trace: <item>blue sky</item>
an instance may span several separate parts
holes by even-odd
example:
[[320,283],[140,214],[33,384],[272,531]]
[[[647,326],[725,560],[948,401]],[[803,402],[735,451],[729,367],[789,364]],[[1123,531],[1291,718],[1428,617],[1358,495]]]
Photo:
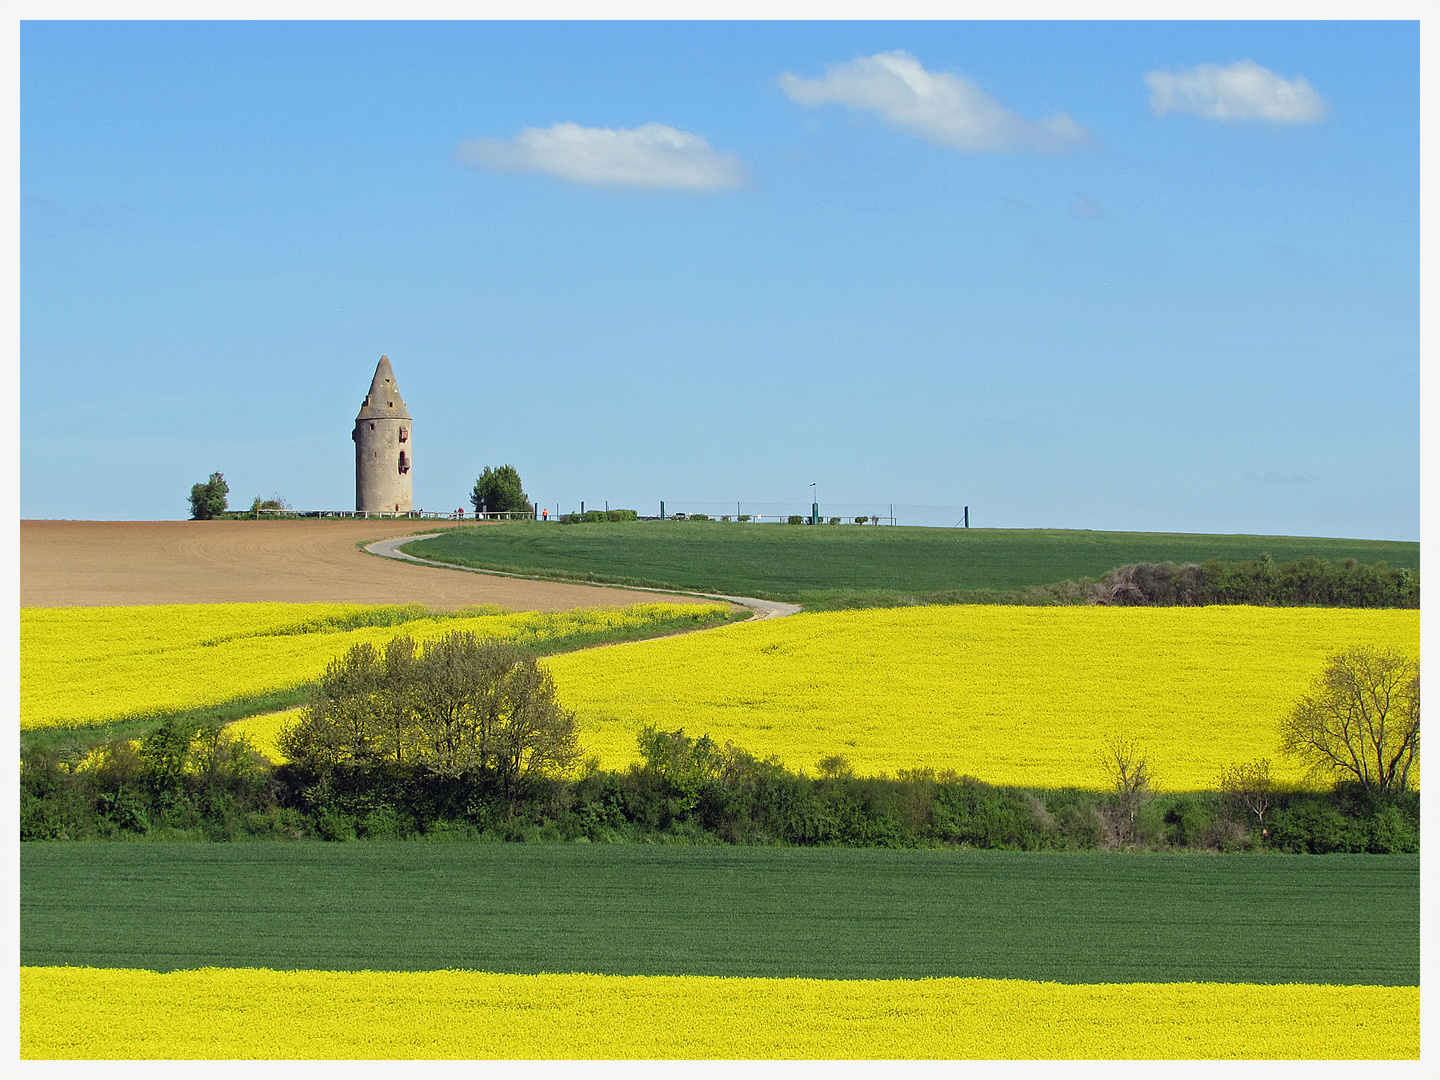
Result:
[[1419,538],[1419,56],[1415,23],[26,23],[21,32],[21,516],[31,518],[183,518],[191,483],[222,470],[237,504],[277,493],[299,508],[353,507],[352,422],[381,352],[389,355],[415,421],[415,504],[429,510],[460,506],[482,466],[513,463],[541,504],[684,508],[688,502],[808,503],[813,481],[825,506],[970,505],[973,525]]

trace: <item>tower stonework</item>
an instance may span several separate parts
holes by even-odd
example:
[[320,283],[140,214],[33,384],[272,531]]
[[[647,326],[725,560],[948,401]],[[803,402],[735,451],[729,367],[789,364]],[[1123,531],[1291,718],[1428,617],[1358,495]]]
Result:
[[413,510],[412,479],[413,451],[412,419],[400,394],[388,356],[381,355],[369,391],[363,402],[352,433],[356,454],[356,512],[405,513]]

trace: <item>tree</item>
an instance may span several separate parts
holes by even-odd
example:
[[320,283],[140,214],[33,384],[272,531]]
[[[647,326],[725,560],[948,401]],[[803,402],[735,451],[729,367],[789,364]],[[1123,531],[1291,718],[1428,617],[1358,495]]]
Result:
[[468,776],[494,782],[513,802],[529,780],[566,773],[578,758],[578,734],[574,715],[557,704],[552,677],[530,657],[507,643],[478,638],[470,632],[456,631],[421,644],[402,634],[378,649],[367,643],[358,644],[330,664],[298,720],[283,730],[279,748],[299,767],[324,775],[341,768],[414,768],[446,778]]
[[1258,827],[1264,832],[1264,817],[1274,800],[1274,787],[1270,772],[1270,763],[1268,759],[1259,759],[1248,764],[1223,768],[1221,774],[1221,789],[1230,806],[1247,815],[1254,814],[1257,818]]
[[1105,760],[1110,770],[1117,801],[1115,820],[1117,841],[1123,843],[1133,838],[1139,812],[1155,798],[1154,779],[1143,751],[1133,739],[1120,738],[1108,743]]
[[1357,647],[1331,657],[1324,670],[1282,723],[1282,750],[1308,763],[1312,775],[1354,780],[1372,795],[1385,797],[1408,790],[1413,769],[1418,769],[1420,704],[1419,667],[1417,659],[1393,649]]
[[521,478],[513,465],[503,465],[497,468],[486,467],[476,482],[470,498],[477,513],[526,512],[533,509],[523,488]]
[[194,484],[190,492],[191,515],[192,520],[210,520],[227,510],[228,486],[220,472],[211,473],[207,482]]

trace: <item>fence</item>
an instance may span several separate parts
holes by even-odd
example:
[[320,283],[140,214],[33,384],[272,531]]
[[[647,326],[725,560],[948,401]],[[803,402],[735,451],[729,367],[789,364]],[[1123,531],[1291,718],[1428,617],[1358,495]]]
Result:
[[409,511],[308,510],[280,509],[260,509],[256,510],[232,511],[233,516],[252,516],[258,519],[260,515],[305,518],[411,519],[430,520],[534,520],[539,511],[506,512],[434,511],[415,510]]
[[[700,519],[707,520],[736,521],[740,523],[791,522],[797,518],[806,523],[811,522],[812,516],[810,511],[794,514],[740,514],[712,515],[695,512],[679,512],[671,513],[667,511],[665,520],[679,521]],[[829,515],[821,513],[817,521],[822,524],[897,524],[894,516],[880,515]],[[659,520],[659,517],[647,517],[640,520]]]
[[[818,521],[827,524],[852,524],[862,519],[865,524],[912,525],[939,527],[969,527],[969,507],[964,505],[945,506],[889,503],[885,504],[838,504],[819,504]],[[738,501],[733,503],[691,500],[667,501],[659,504],[664,520],[685,520],[701,516],[719,520],[755,523],[786,523],[796,516],[809,523],[812,516],[812,505]],[[534,511],[510,512],[435,511],[415,510],[406,512],[384,511],[270,509],[230,511],[230,517],[270,515],[282,517],[491,521],[520,520],[540,520],[557,521],[562,515],[558,505],[552,513],[537,506]],[[649,521],[660,520],[659,513],[639,518]]]
[[[969,527],[968,507],[964,505],[933,505],[890,503],[826,503],[822,501],[817,504],[819,522],[850,524],[863,517],[869,523],[942,527]],[[734,521],[745,516],[750,522],[785,522],[796,515],[807,522],[811,521],[813,504],[736,501],[724,503],[706,500],[668,499],[663,502],[664,518],[683,520],[701,514],[710,518]]]

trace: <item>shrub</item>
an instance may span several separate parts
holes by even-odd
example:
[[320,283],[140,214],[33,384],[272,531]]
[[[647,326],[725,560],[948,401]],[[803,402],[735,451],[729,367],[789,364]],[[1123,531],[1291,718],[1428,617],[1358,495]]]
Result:
[[693,521],[708,521],[712,520],[708,515],[702,514],[688,514],[688,520]]
[[842,522],[840,517],[829,517],[829,524],[836,525]]
[[1322,796],[1300,797],[1273,815],[1270,830],[1270,846],[1284,852],[1319,854],[1364,851],[1368,841],[1365,826],[1349,819]]
[[870,519],[866,516],[857,516],[854,520],[855,524],[859,525],[865,523]]
[[279,496],[269,499],[263,499],[257,495],[253,500],[248,512],[257,517],[261,511],[274,511],[287,512],[293,509]]
[[1410,821],[1395,804],[1379,808],[1368,823],[1366,851],[1378,854],[1405,853],[1415,853],[1419,851],[1419,840],[1418,823]]
[[806,519],[803,515],[790,515],[787,519],[787,524],[796,525],[805,523]]
[[749,522],[752,516],[748,514],[741,514],[736,517],[737,522]]
[[1164,813],[1165,838],[1175,847],[1214,847],[1218,845],[1223,830],[1218,807],[1213,797],[1191,794],[1178,796],[1169,801]]

